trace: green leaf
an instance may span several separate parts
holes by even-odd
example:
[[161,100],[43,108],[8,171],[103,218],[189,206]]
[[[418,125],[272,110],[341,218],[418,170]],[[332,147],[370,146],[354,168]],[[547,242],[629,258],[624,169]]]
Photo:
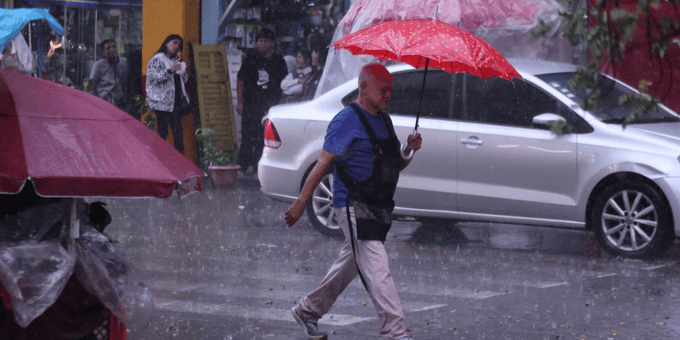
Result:
[[649,1],[647,0],[638,0],[638,8],[643,11],[646,11],[649,7]]
[[571,133],[571,132],[573,128],[568,122],[560,120],[558,121],[553,121],[548,123],[548,125],[551,131],[556,134],[559,135],[567,134]]
[[637,15],[631,12],[624,9],[617,8],[611,11],[611,18],[614,22],[617,31],[621,33],[621,39],[624,44],[626,44],[632,40],[633,34],[638,22]]
[[195,131],[195,135],[198,141],[203,143],[203,157],[201,158],[201,162],[214,165],[222,166],[230,164],[236,161],[237,154],[236,150],[220,150],[212,144],[216,131],[208,127],[203,128],[199,128]]
[[539,20],[539,25],[538,27],[531,30],[532,38],[532,40],[535,40],[541,37],[543,37],[552,29],[553,25],[554,24],[550,23],[546,24],[543,20]]

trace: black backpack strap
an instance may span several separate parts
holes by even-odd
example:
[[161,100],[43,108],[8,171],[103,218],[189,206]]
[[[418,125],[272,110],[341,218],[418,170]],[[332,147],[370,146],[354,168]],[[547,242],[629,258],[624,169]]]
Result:
[[339,162],[335,162],[336,167],[335,168],[337,172],[339,178],[347,188],[349,192],[348,198],[349,197],[354,193],[356,188],[356,184],[346,172]]
[[355,103],[354,102],[350,105],[355,112],[359,118],[367,133],[372,144],[374,144],[377,139],[376,135],[374,131],[370,125],[368,121],[364,115],[361,108]]
[[385,123],[387,129],[390,136],[391,137],[396,137],[392,121],[390,116],[386,113],[382,111],[379,113]]

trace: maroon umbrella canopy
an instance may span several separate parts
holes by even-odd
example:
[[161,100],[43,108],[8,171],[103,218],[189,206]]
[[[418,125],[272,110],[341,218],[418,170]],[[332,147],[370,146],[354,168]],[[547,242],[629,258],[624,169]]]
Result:
[[65,86],[12,72],[0,70],[0,193],[18,193],[29,178],[38,194],[44,196],[78,197],[83,196],[130,197],[168,197],[176,187],[181,195],[201,190],[204,173],[169,144],[140,122],[108,102],[84,92]]

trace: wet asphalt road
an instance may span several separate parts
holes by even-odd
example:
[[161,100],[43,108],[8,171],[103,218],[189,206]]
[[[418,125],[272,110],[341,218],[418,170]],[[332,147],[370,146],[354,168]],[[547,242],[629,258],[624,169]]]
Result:
[[[676,243],[665,257],[650,262],[617,259],[602,253],[591,233],[573,230],[483,223],[460,223],[456,225],[425,225],[412,221],[396,221],[386,243],[391,268],[404,310],[406,325],[414,339],[680,339],[680,244]],[[316,287],[338,254],[343,241],[321,236],[304,217],[295,229],[286,230],[283,214],[289,205],[263,197],[255,178],[240,178],[237,188],[221,192],[210,187],[182,199],[106,199],[114,221],[105,231],[118,241],[116,246],[128,255],[142,281],[150,286],[155,296],[156,312],[145,331],[129,330],[128,339],[305,339],[289,312],[299,298]],[[320,323],[320,328],[329,332],[329,339],[346,340],[379,339],[379,322],[369,296],[356,278]]]

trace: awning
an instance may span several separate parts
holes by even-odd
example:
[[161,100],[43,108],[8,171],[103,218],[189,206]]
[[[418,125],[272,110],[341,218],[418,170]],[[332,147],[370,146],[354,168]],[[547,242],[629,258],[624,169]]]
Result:
[[13,40],[26,25],[29,21],[34,20],[45,19],[55,33],[63,36],[64,32],[62,27],[52,15],[50,15],[48,9],[31,8],[9,9],[4,9],[0,8],[0,53],[9,42]]
[[112,8],[131,7],[141,9],[142,7],[142,0],[22,0],[23,4],[34,6],[61,5],[66,6],[86,8],[92,8],[105,7]]

